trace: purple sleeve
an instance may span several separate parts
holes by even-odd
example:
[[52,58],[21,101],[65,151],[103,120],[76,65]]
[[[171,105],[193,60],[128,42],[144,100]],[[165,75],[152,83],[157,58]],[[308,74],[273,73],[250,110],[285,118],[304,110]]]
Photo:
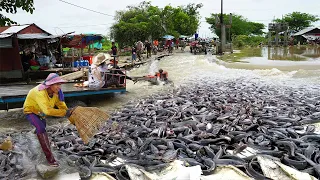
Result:
[[64,101],[64,95],[61,89],[60,89],[58,93],[58,96],[60,101]]

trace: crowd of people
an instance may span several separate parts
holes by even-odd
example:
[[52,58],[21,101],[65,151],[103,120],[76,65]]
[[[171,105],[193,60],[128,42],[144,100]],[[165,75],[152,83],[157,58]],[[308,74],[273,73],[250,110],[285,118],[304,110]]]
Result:
[[[98,55],[94,56],[93,61],[89,69],[88,74],[88,81],[84,84],[90,88],[94,88],[95,89],[99,88],[118,87],[125,87],[125,79],[131,80],[135,82],[135,79],[128,76],[122,71],[118,65],[118,61],[116,57],[118,56],[118,49],[114,42],[112,42],[111,52],[110,54],[104,53],[99,53]],[[152,42],[146,40],[145,43],[139,41],[135,43],[131,50],[132,56],[132,62],[138,60],[142,60],[142,55],[146,49],[147,58],[151,57],[152,51],[157,50],[161,45],[157,39]],[[173,40],[166,40],[162,46],[169,49],[169,52],[171,52],[175,45],[179,44],[179,42],[174,43]],[[158,73],[154,76],[163,80],[167,81],[167,72],[162,72],[161,68]]]
[[131,47],[132,59],[131,57],[132,62],[137,61],[141,61],[142,59],[142,54],[146,51],[147,58],[149,58],[153,55],[152,54],[156,55],[158,51],[159,52],[166,51],[169,53],[172,53],[174,48],[178,49],[180,46],[183,51],[186,45],[186,40],[184,39],[168,39],[161,41],[160,41],[156,39],[155,40],[151,42],[147,40],[144,43],[141,41],[136,42],[132,48]]

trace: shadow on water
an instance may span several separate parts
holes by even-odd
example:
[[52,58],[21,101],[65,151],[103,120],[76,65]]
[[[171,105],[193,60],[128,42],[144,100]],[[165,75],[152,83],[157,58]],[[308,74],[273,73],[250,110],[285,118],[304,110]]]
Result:
[[309,47],[303,46],[305,47],[273,47],[275,48],[270,47],[266,48],[262,48],[262,51],[265,58],[266,56],[265,54],[267,53],[268,60],[279,60],[298,61],[305,61],[312,60],[316,59],[320,57],[320,47]]
[[232,54],[228,54],[221,56],[216,57],[221,60],[223,60],[218,63],[228,68],[239,69],[248,69],[252,70],[257,69],[270,69],[275,68],[282,71],[295,71],[303,69],[304,70],[319,70],[320,66],[320,47],[302,46],[298,47],[271,47],[251,48],[247,48],[236,51]]

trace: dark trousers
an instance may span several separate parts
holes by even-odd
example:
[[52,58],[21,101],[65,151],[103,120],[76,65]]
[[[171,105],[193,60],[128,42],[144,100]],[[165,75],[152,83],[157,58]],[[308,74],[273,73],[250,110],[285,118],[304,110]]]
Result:
[[29,122],[36,128],[36,133],[38,134],[45,133],[46,131],[46,121],[45,119],[41,119],[38,115],[31,113],[32,114],[27,114],[26,117]]
[[151,57],[151,49],[149,50],[147,50],[147,58]]

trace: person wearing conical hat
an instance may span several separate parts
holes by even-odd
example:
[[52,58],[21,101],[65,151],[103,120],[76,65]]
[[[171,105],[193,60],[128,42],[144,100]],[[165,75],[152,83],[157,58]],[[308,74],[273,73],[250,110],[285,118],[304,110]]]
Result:
[[104,87],[105,83],[105,71],[106,73],[108,69],[108,65],[105,62],[112,58],[111,57],[109,54],[99,53],[98,55],[93,58],[93,62],[89,71],[89,80],[88,78],[89,84],[89,88],[100,88]]
[[36,128],[36,132],[39,142],[48,162],[50,166],[56,167],[60,165],[58,163],[55,159],[51,151],[50,144],[46,130],[46,121],[45,116],[64,117],[70,117],[71,113],[72,113],[73,109],[68,109],[64,101],[64,96],[61,90],[61,84],[67,82],[61,78],[58,74],[54,73],[50,73],[44,82],[30,90],[27,96],[23,106],[23,111],[26,116],[26,119]]

